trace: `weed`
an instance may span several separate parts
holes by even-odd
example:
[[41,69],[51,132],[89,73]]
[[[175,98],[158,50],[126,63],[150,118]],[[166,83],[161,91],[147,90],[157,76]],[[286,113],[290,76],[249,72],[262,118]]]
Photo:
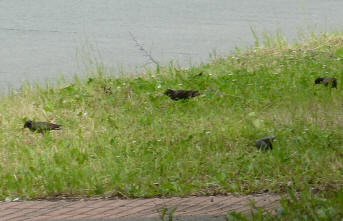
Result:
[[174,214],[177,208],[176,207],[172,208],[162,207],[158,209],[158,213],[161,215],[159,217],[161,221],[173,221],[174,219]]

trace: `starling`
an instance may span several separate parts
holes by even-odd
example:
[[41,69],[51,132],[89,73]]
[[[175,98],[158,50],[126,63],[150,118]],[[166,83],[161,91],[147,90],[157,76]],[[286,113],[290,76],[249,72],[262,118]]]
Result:
[[331,85],[332,88],[337,88],[337,80],[336,78],[326,77],[320,77],[316,79],[315,80],[315,84],[324,84],[326,86]]
[[41,133],[43,133],[52,130],[61,130],[60,125],[55,124],[47,122],[34,122],[30,120],[29,120],[25,122],[24,127],[25,128],[29,128],[30,130],[34,132],[37,131]]
[[163,93],[168,96],[173,100],[186,99],[193,97],[200,95],[199,91],[187,90],[176,90],[168,89]]
[[257,140],[255,144],[256,146],[259,150],[263,150],[265,151],[269,149],[272,150],[272,141],[277,137],[273,136],[267,136],[269,137],[265,137]]
[[201,72],[193,76],[194,78],[201,77],[203,74],[203,72]]

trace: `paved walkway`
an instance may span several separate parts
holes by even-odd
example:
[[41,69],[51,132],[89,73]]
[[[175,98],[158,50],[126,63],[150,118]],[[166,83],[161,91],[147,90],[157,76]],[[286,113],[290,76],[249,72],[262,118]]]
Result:
[[12,221],[31,220],[87,220],[125,218],[131,218],[137,220],[137,218],[144,218],[154,217],[158,218],[164,209],[175,209],[174,216],[205,216],[224,215],[231,211],[235,211],[246,212],[250,211],[251,200],[255,200],[255,205],[259,207],[263,207],[270,210],[278,207],[279,196],[268,194],[256,194],[258,195],[233,196],[235,195],[225,196],[196,197],[194,196],[183,198],[176,197],[172,198],[131,199],[129,200],[84,200],[72,201],[68,200],[52,201],[34,201],[12,202],[0,202],[0,220],[5,221],[10,220]]

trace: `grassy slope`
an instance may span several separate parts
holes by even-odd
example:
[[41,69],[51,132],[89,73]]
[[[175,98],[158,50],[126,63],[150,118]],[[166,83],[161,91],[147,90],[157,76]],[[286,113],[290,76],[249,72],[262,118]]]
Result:
[[[47,88],[37,88],[24,87],[19,92],[0,99],[0,198],[7,197],[34,198],[61,195],[77,196],[96,195],[140,197],[224,193],[248,193],[265,191],[282,192],[289,185],[301,191],[308,184],[317,189],[336,189],[343,184],[343,117],[342,113],[343,95],[342,85],[343,75],[343,37],[339,35],[325,35],[298,45],[273,47],[252,50],[225,58],[216,58],[208,64],[182,69],[171,65],[134,77],[121,78],[105,77],[100,69],[89,79],[75,81],[67,87]],[[64,125],[62,131],[56,131],[44,136],[21,129],[25,119],[46,120]],[[188,101],[172,101],[162,94],[167,88],[200,90],[203,95]],[[257,151],[254,146],[255,139],[272,134],[277,136],[273,151],[265,153]],[[320,85],[312,85],[317,76],[332,76],[338,78],[338,89],[331,90]],[[101,87],[111,87],[112,94],[106,94]],[[205,72],[203,76],[196,78],[191,77],[201,71]]]

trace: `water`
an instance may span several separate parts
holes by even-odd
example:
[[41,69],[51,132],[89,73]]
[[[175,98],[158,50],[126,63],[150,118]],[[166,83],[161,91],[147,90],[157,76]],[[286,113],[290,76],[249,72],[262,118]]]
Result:
[[337,29],[342,29],[343,12],[343,0],[265,0],[261,1],[251,0],[168,0],[96,0],[34,0],[0,0],[0,90],[9,87],[19,87],[23,80],[35,81],[52,80],[63,74],[67,78],[75,74],[82,74],[83,64],[86,56],[96,56],[108,67],[118,69],[118,65],[131,70],[135,67],[140,68],[149,61],[135,44],[129,32],[150,51],[155,60],[164,63],[175,59],[182,64],[197,63],[205,61],[214,49],[218,55],[229,54],[236,45],[241,46],[253,44],[253,37],[250,30],[251,26],[259,33],[266,31],[273,32],[279,29],[290,39],[294,39],[298,34],[299,30],[322,31]]

